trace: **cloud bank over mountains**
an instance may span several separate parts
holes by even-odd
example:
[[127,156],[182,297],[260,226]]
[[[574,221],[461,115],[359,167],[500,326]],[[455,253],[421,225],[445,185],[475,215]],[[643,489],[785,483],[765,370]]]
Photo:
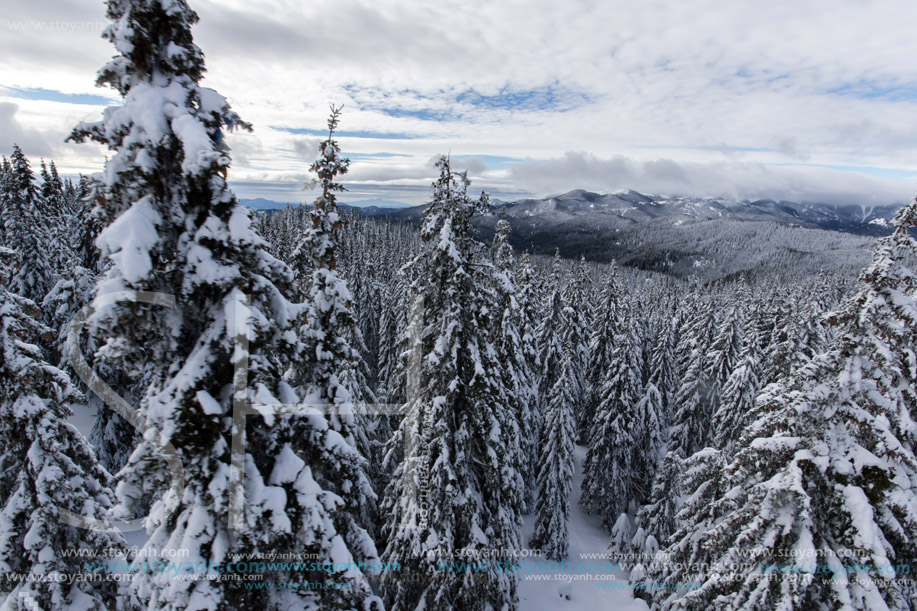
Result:
[[690,195],[736,199],[765,199],[838,204],[858,204],[869,205],[905,202],[914,195],[915,188],[905,182],[828,168],[771,166],[759,163],[699,162],[681,162],[665,159],[642,162],[620,156],[609,159],[601,159],[587,153],[570,153],[557,159],[545,161],[531,161],[514,166],[510,172],[513,182],[527,185],[535,191],[549,191],[557,185],[562,190],[574,188],[602,191],[625,189],[668,195]]

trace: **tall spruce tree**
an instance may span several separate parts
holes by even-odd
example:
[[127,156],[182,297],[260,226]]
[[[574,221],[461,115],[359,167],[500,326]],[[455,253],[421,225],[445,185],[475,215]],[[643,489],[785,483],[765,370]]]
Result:
[[782,289],[780,293],[778,304],[771,323],[771,332],[766,350],[765,367],[762,373],[762,381],[763,385],[793,377],[793,366],[796,361],[798,335],[797,331],[796,304],[791,301],[788,289]]
[[[359,517],[364,527],[369,528],[375,509],[375,495],[366,472],[369,466],[365,462],[372,450],[365,423],[365,404],[375,402],[364,375],[365,367],[361,353],[353,344],[362,345],[362,338],[354,320],[353,301],[348,285],[338,272],[339,233],[345,223],[337,209],[335,193],[345,189],[336,179],[347,172],[349,160],[342,157],[334,133],[339,123],[341,108],[332,107],[328,123],[328,138],[321,143],[318,158],[309,169],[316,175],[321,194],[316,199],[297,250],[308,253],[310,274],[304,292],[307,308],[298,333],[305,345],[306,358],[294,364],[293,375],[305,404],[318,406],[327,416],[332,429],[341,435],[363,458],[363,465],[347,464],[320,482],[330,489],[337,487],[349,510]],[[373,545],[362,530],[351,526],[346,534],[351,549],[359,553],[359,560],[375,557]]]
[[667,451],[653,478],[649,501],[638,510],[637,520],[639,537],[635,536],[633,541],[636,552],[653,555],[661,548],[666,547],[672,534],[677,530],[679,523],[677,516],[681,504],[682,482],[685,466],[679,452]]
[[589,304],[592,296],[592,285],[589,275],[589,268],[584,256],[582,257],[575,268],[573,276],[564,288],[563,300],[568,313],[565,319],[566,326],[561,331],[562,336],[568,337],[574,350],[572,363],[575,386],[575,410],[581,413],[586,392],[586,372],[589,361],[589,352],[592,327]]
[[40,303],[52,286],[54,281],[52,266],[43,254],[46,250],[49,240],[46,229],[46,220],[42,215],[41,196],[28,160],[18,145],[14,145],[7,173],[8,190],[4,208],[4,234],[6,246],[20,254],[21,260],[14,272],[10,286],[13,291],[27,298]]
[[[741,306],[737,298],[733,297],[730,302],[709,346],[706,351],[704,377],[707,386],[702,393],[702,399],[704,403],[704,411],[708,416],[712,416],[720,406],[722,390],[727,380],[736,367],[743,345],[744,321]],[[707,436],[700,446],[706,445],[713,432],[708,428]],[[740,286],[739,293],[743,295],[744,291]]]
[[530,460],[537,446],[538,421],[536,383],[530,364],[532,347],[524,329],[529,328],[530,322],[520,300],[520,290],[516,287],[515,266],[515,257],[509,241],[510,225],[504,218],[497,222],[491,253],[494,267],[495,302],[496,345],[504,371],[504,383],[508,399],[512,403],[520,436],[520,449],[518,469],[525,489],[523,512],[531,510],[530,501],[534,495],[528,488],[536,484],[535,463]]
[[705,368],[706,358],[706,343],[699,342],[694,344],[687,344],[690,348],[681,383],[675,395],[670,436],[669,450],[678,452],[684,458],[705,446],[710,432],[710,419],[712,414],[708,400],[710,385]]
[[749,417],[754,412],[756,397],[760,389],[760,384],[757,376],[760,368],[759,341],[755,330],[751,329],[745,338],[743,348],[737,364],[722,388],[720,404],[713,416],[713,426],[712,445],[722,451],[724,455],[731,456],[735,445],[748,424]]
[[542,321],[537,330],[537,342],[541,367],[541,372],[539,384],[539,394],[543,397],[547,396],[553,387],[560,372],[560,368],[563,352],[563,330],[571,328],[568,321],[569,311],[565,306],[561,283],[561,259],[558,251],[554,256],[552,267],[550,284],[548,288],[546,311]]
[[524,253],[520,258],[516,276],[517,288],[516,298],[518,303],[520,347],[524,356],[529,376],[530,387],[528,409],[529,418],[520,422],[520,428],[523,457],[523,463],[527,465],[522,472],[525,489],[524,505],[526,514],[532,512],[535,506],[536,481],[539,456],[539,441],[541,433],[541,398],[538,392],[540,372],[540,363],[536,339],[537,328],[536,319],[536,302],[537,298],[536,287],[537,278],[528,253]]
[[621,329],[616,340],[612,369],[607,373],[601,392],[602,397],[595,415],[595,422],[591,429],[584,466],[584,476],[581,503],[585,510],[600,514],[606,527],[612,528],[621,513],[628,512],[631,501],[637,501],[635,486],[638,476],[635,470],[636,453],[644,451],[642,447],[638,447],[638,436],[645,433],[637,428],[641,424],[636,409],[642,395],[640,380],[640,364],[632,327],[626,311],[622,309]]
[[100,252],[95,243],[96,238],[101,228],[99,219],[93,215],[93,210],[99,198],[102,187],[97,181],[89,177],[81,176],[77,187],[73,195],[73,210],[70,236],[73,259],[70,264],[82,267],[96,273],[100,272],[101,259]]
[[66,275],[70,261],[73,256],[71,249],[71,244],[68,234],[71,225],[70,212],[64,190],[64,186],[52,160],[50,170],[43,159],[40,164],[40,173],[41,181],[39,193],[43,204],[43,218],[39,220],[45,227],[45,234],[48,239],[45,251],[50,262],[50,266],[55,276]]
[[596,410],[601,400],[601,391],[606,373],[610,370],[614,356],[615,341],[620,332],[622,300],[621,290],[618,283],[616,266],[612,261],[611,268],[604,279],[599,301],[600,307],[595,317],[596,323],[590,338],[589,357],[585,378],[585,389],[583,407],[577,414],[577,437],[583,443],[588,443],[590,431],[594,421]]
[[641,398],[633,408],[634,416],[633,426],[635,442],[632,462],[631,497],[638,506],[650,501],[652,482],[663,453],[666,440],[665,429],[665,416],[662,395],[651,381],[645,387]]
[[706,445],[712,413],[709,409],[708,396],[709,381],[706,373],[707,351],[712,339],[711,335],[716,328],[714,304],[710,295],[702,295],[695,276],[688,298],[675,352],[681,381],[673,398],[673,403],[670,407],[671,416],[668,450],[678,452],[683,459]]
[[671,309],[666,308],[652,353],[650,364],[650,375],[649,382],[655,386],[660,393],[665,415],[668,417],[678,386],[678,377],[676,369],[675,349],[677,344],[676,329],[676,317]]
[[446,156],[436,163],[441,175],[433,185],[432,200],[425,213],[421,229],[424,250],[414,259],[413,312],[414,346],[419,368],[409,373],[409,398],[401,425],[392,442],[392,451],[404,456],[386,491],[382,510],[388,517],[384,530],[388,542],[383,559],[400,565],[402,574],[424,575],[425,582],[403,579],[401,573],[383,573],[383,589],[390,611],[466,609],[511,609],[517,606],[516,575],[495,568],[478,573],[452,572],[447,565],[465,555],[510,553],[520,545],[522,491],[520,474],[515,470],[520,449],[518,426],[503,380],[492,319],[495,313],[490,273],[470,235],[470,219],[477,206],[467,196],[467,175],[454,173]]
[[405,399],[404,392],[402,360],[404,342],[403,331],[408,328],[407,317],[406,297],[408,293],[408,284],[403,273],[398,272],[391,280],[391,286],[387,287],[384,293],[380,321],[378,391],[379,398],[388,403],[399,403]]
[[[106,226],[96,240],[111,265],[98,286],[99,298],[116,291],[147,291],[175,296],[175,309],[144,303],[99,304],[89,323],[94,333],[106,338],[95,357],[120,368],[145,387],[139,411],[149,425],[125,469],[116,493],[129,513],[155,499],[146,523],[150,536],[146,549],[163,558],[178,553],[192,562],[224,564],[236,553],[306,553],[324,562],[345,563],[364,554],[348,547],[346,486],[326,489],[319,474],[359,469],[359,456],[321,414],[277,414],[269,405],[296,402],[295,392],[282,379],[292,360],[305,357],[292,331],[301,311],[288,301],[294,291],[290,269],[269,255],[251,227],[250,213],[240,206],[225,182],[230,161],[223,129],[247,128],[221,95],[200,85],[204,69],[203,55],[190,36],[197,16],[183,0],[109,0],[108,15],[113,22],[104,33],[120,53],[99,72],[99,85],[110,85],[123,96],[123,105],[107,107],[102,122],[77,126],[72,138],[97,140],[112,149],[97,212]],[[374,600],[361,570],[319,572],[310,578],[347,586],[299,590],[247,590],[241,583],[208,579],[177,580],[164,573],[140,573],[134,582],[140,602],[149,609],[256,608],[294,607],[307,609],[360,608]],[[246,444],[238,463],[232,462],[234,400],[269,406],[245,418]],[[183,487],[175,485],[156,497],[168,481],[160,451],[170,445],[182,466]],[[278,581],[300,581],[302,574],[282,567],[272,575]],[[244,475],[244,488],[230,499],[231,478]],[[247,379],[235,381],[237,368],[247,361]],[[239,352],[247,327],[251,330],[247,353]]]
[[536,521],[531,545],[541,550],[548,559],[558,561],[567,557],[569,545],[569,518],[574,466],[575,423],[573,412],[575,401],[575,373],[573,362],[576,357],[574,346],[569,342],[564,345],[561,366],[561,371],[545,404],[543,436],[540,446],[540,456],[537,481]]

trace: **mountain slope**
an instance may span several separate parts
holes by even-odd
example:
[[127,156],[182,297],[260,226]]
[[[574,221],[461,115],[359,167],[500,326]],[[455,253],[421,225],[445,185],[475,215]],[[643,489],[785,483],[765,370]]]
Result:
[[[867,207],[765,200],[739,201],[718,198],[666,197],[627,191],[606,194],[577,190],[540,199],[524,199],[512,202],[493,200],[490,210],[472,219],[479,240],[490,241],[497,221],[504,216],[512,226],[511,242],[516,249],[551,255],[558,248],[562,256],[604,262],[614,260],[623,265],[680,276],[697,275],[709,279],[762,270],[790,271],[800,268],[854,273],[867,263],[873,236],[889,234],[888,222],[900,206],[895,205]],[[385,217],[405,222],[419,224],[426,205],[401,208],[374,206],[352,209],[367,216]]]
[[[547,224],[568,224],[594,227],[598,226],[619,228],[659,219],[667,219],[673,224],[718,220],[761,221],[818,229],[830,229],[866,235],[880,235],[886,233],[885,224],[898,209],[898,205],[862,207],[766,200],[738,201],[718,198],[664,197],[630,191],[602,194],[578,189],[570,192],[541,199],[524,199],[513,202],[493,201],[491,216],[505,215],[510,221],[523,227],[535,228]],[[391,212],[392,218],[411,221],[419,220],[425,206],[415,206]]]
[[[887,223],[899,206],[864,207],[770,201],[738,201],[708,198],[650,196],[633,191],[604,194],[576,190],[542,199],[525,199],[513,202],[494,201],[489,211],[472,219],[480,239],[490,241],[496,221],[505,216],[513,228],[511,238],[515,248],[550,255],[558,248],[564,257],[580,257],[603,262],[615,260],[624,265],[681,276],[695,274],[710,279],[760,270],[825,269],[851,273],[866,264],[871,244],[869,236],[888,234]],[[389,212],[390,219],[419,223],[424,205]]]

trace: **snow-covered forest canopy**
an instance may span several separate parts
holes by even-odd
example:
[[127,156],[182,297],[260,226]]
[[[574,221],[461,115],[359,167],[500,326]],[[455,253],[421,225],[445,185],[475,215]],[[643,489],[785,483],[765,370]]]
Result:
[[[201,85],[205,59],[190,34],[197,17],[184,0],[109,0],[107,37],[118,52],[97,77],[123,97],[98,122],[75,125],[71,140],[103,143],[111,154],[100,173],[74,180],[61,177],[54,162],[30,160],[15,146],[0,165],[0,592],[2,609],[512,610],[517,609],[848,609],[906,611],[917,604],[917,344],[917,201],[901,208],[884,238],[860,238],[868,265],[851,274],[850,257],[829,270],[800,262],[685,277],[603,262],[515,251],[509,221],[497,218],[488,244],[477,239],[472,221],[492,208],[444,154],[419,225],[344,211],[336,205],[350,163],[335,136],[348,115],[334,105],[311,171],[320,192],[317,200],[265,214],[241,206],[225,178],[232,160],[225,133],[250,128],[219,93]],[[806,237],[831,243],[832,232],[807,229]]]

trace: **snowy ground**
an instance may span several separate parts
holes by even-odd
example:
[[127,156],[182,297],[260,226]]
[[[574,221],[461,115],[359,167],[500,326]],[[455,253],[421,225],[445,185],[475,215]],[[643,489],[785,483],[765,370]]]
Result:
[[[626,586],[627,575],[619,572],[609,573],[607,553],[610,537],[602,526],[599,518],[584,513],[579,506],[582,478],[582,466],[585,458],[586,448],[577,445],[572,505],[569,528],[570,566],[544,575],[536,575],[520,580],[520,611],[590,611],[647,610],[647,605],[643,601],[634,599]],[[534,529],[535,515],[525,516],[524,540],[529,541]],[[523,564],[531,562],[534,570],[541,563],[546,561],[542,556],[522,559]],[[570,580],[585,575],[595,576],[596,580]]]

